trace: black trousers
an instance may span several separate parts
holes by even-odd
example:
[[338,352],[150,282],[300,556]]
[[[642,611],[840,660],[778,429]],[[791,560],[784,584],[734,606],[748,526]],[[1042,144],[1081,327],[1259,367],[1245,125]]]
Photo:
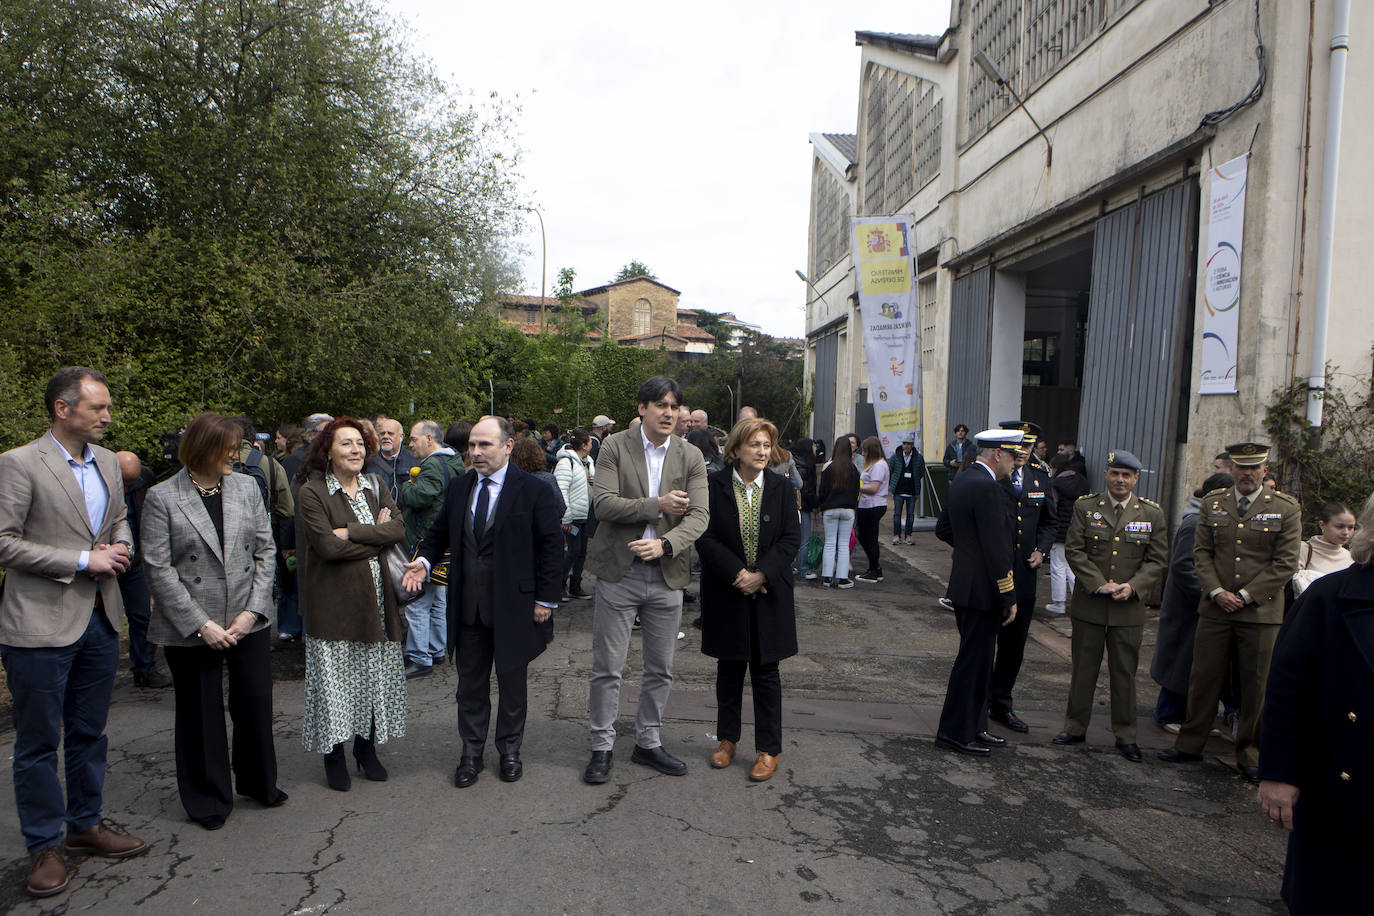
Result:
[[[991,711],[1000,713],[1013,712],[1012,692],[1024,659],[1024,653],[1035,606],[1038,575],[1038,569],[1032,570],[1027,567],[1015,573],[1015,588],[1017,599],[1017,615],[1011,624],[998,629],[995,660],[991,675],[989,695],[989,707]],[[1024,565],[1024,561],[1017,560],[1018,564]]]
[[587,521],[573,523],[578,530],[578,534],[565,533],[565,548],[563,574],[563,584],[570,590],[575,587],[581,589],[581,582],[588,544]]
[[955,605],[955,612],[960,638],[960,645],[950,675],[937,733],[963,743],[971,742],[978,733],[986,729],[988,691],[998,631],[1002,617],[1001,611],[974,609]]
[[855,534],[857,542],[865,552],[868,564],[867,571],[881,570],[881,562],[879,544],[879,532],[881,520],[887,510],[886,506],[856,509]]
[[[456,661],[459,680],[457,689],[458,729],[462,745],[461,756],[480,756],[485,746],[491,713],[490,684],[494,658],[493,630],[486,626],[461,624],[459,628]],[[527,709],[527,666],[498,674],[499,697],[494,742],[499,754],[518,754],[522,745]]]
[[742,731],[742,696],[746,669],[750,675],[754,710],[755,750],[774,756],[780,755],[782,740],[782,701],[779,662],[760,663],[757,616],[751,601],[750,614],[751,657],[750,661],[718,659],[717,664],[716,693],[718,712],[717,734],[719,739],[739,743]]
[[[241,639],[236,646],[222,651],[203,646],[166,646],[163,652],[175,686],[175,748],[177,780],[182,804],[192,820],[227,816],[232,810],[231,768],[237,783],[237,792],[267,804],[277,789],[277,762],[272,732],[272,686],[270,662],[270,628],[264,628]],[[233,727],[232,746],[227,738],[224,714],[223,673],[227,667],[229,686],[228,708]]]

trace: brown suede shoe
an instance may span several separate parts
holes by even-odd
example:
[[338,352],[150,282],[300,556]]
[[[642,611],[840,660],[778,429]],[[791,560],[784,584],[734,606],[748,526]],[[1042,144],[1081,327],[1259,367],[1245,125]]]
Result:
[[60,849],[56,846],[50,846],[33,854],[27,878],[26,890],[33,897],[47,897],[59,893],[68,886],[68,873]]
[[146,842],[131,835],[121,827],[108,819],[103,819],[88,830],[77,833],[67,833],[65,845],[67,850],[90,853],[109,858],[125,858],[144,853],[148,848]]
[[721,740],[717,748],[709,757],[709,763],[711,767],[719,769],[729,767],[731,764],[736,748],[736,743],[728,740]]
[[767,754],[766,752],[759,752],[755,763],[749,775],[751,781],[766,781],[772,777],[778,765],[780,757]]

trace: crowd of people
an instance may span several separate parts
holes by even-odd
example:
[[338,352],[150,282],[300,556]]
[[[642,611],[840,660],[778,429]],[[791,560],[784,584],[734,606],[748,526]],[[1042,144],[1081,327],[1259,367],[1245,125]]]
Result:
[[[247,418],[200,413],[166,444],[171,470],[160,482],[133,453],[101,449],[112,397],[100,372],[77,366],[55,373],[45,392],[50,432],[0,456],[6,486],[0,501],[0,649],[15,707],[14,777],[19,818],[31,858],[25,888],[36,897],[59,893],[68,883],[63,848],[121,859],[148,847],[102,813],[105,729],[125,616],[132,673],[139,688],[174,690],[176,783],[188,819],[210,831],[224,826],[238,793],[269,809],[283,805],[272,725],[271,633],[305,645],[303,747],[321,757],[327,786],[349,792],[354,771],[375,782],[389,778],[377,748],[406,734],[408,683],[450,660],[458,671],[458,789],[478,781],[490,730],[502,781],[521,779],[529,664],[549,646],[559,605],[593,600],[587,784],[610,780],[623,668],[636,629],[644,652],[631,762],[677,777],[689,766],[665,750],[661,733],[685,599],[700,602],[701,652],[716,660],[717,744],[706,760],[715,770],[731,767],[742,737],[743,683],[752,684],[755,782],[773,776],[783,750],[781,662],[798,652],[794,591],[797,578],[833,589],[883,581],[881,521],[892,504],[894,545],[910,544],[927,468],[911,437],[886,455],[878,437],[780,442],[778,427],[745,406],[728,432],[684,405],[676,381],[659,375],[644,382],[626,430],[602,414],[583,430],[494,415],[453,423],[353,417],[316,413],[267,437]],[[1374,717],[1373,506],[1327,505],[1304,543],[1298,503],[1270,483],[1267,446],[1238,442],[1220,456],[1171,533],[1162,507],[1135,494],[1142,464],[1125,449],[1109,453],[1099,489],[1072,441],[1052,458],[1037,425],[1016,419],[972,437],[962,425],[942,458],[952,479],[935,534],[953,547],[947,597],[961,635],[935,740],[943,748],[984,758],[1008,742],[988,725],[1029,732],[1013,705],[1042,565],[1050,568],[1049,612],[1072,618],[1070,684],[1059,746],[1085,743],[1102,656],[1108,659],[1112,731],[1121,756],[1138,763],[1135,683],[1147,603],[1162,586],[1159,639],[1150,672],[1160,686],[1154,720],[1177,739],[1158,756],[1169,764],[1198,761],[1222,706],[1240,774],[1259,784],[1263,810],[1293,832],[1283,894],[1295,912],[1340,912],[1365,878],[1333,879],[1360,851],[1335,839],[1367,812],[1368,717]],[[66,792],[57,776],[57,746],[65,746]],[[494,730],[489,686],[493,669],[499,686]],[[699,569],[699,598],[686,593]]]

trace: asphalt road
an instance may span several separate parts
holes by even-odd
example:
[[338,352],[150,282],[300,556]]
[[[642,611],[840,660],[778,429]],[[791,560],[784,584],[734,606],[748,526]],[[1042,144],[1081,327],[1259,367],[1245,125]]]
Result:
[[[381,748],[389,782],[356,781],[347,795],[326,788],[320,759],[301,748],[301,650],[288,647],[274,652],[280,785],[292,797],[271,811],[243,798],[223,830],[208,833],[185,819],[175,787],[171,691],[139,691],[122,671],[110,717],[106,813],[152,843],[148,855],[124,862],[71,858],[71,889],[45,901],[29,901],[22,889],[27,863],[10,793],[0,799],[0,835],[7,845],[0,882],[0,908],[13,912],[268,913],[413,913],[776,912],[1147,914],[1277,913],[1285,840],[1256,813],[1254,790],[1221,764],[1230,746],[1216,739],[1204,764],[1171,769],[1152,755],[1172,740],[1147,720],[1156,693],[1146,674],[1154,630],[1148,627],[1140,681],[1142,765],[1121,759],[1107,734],[1105,670],[1088,746],[1061,750],[1048,743],[1061,724],[1068,679],[1066,622],[1040,615],[1017,693],[1017,709],[1035,728],[986,760],[972,760],[937,749],[931,739],[957,637],[952,617],[937,606],[948,552],[927,533],[916,547],[884,548],[886,581],[841,592],[805,586],[797,590],[801,655],[784,663],[784,754],[775,779],[756,785],[746,779],[754,748],[748,723],[734,767],[716,772],[704,760],[714,745],[713,661],[700,655],[698,635],[684,620],[664,745],[690,764],[686,777],[668,777],[632,763],[633,721],[622,717],[611,782],[594,788],[579,780],[589,752],[585,722],[592,611],[589,601],[559,609],[557,638],[532,669],[524,779],[508,785],[495,778],[493,749],[478,784],[463,791],[451,785],[457,752],[453,668],[411,682],[408,735]],[[639,665],[637,647],[629,662],[625,699],[633,699]],[[10,758],[13,735],[2,735],[0,753]]]

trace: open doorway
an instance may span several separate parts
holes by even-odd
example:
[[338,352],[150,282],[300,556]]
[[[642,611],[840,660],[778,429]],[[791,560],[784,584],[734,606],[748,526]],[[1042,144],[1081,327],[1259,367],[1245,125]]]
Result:
[[1078,437],[1092,270],[1093,236],[1089,232],[1015,266],[1025,274],[1025,322],[1023,334],[1021,398],[1021,417],[1039,424],[1053,451],[1057,442],[1066,439],[1077,441]]

